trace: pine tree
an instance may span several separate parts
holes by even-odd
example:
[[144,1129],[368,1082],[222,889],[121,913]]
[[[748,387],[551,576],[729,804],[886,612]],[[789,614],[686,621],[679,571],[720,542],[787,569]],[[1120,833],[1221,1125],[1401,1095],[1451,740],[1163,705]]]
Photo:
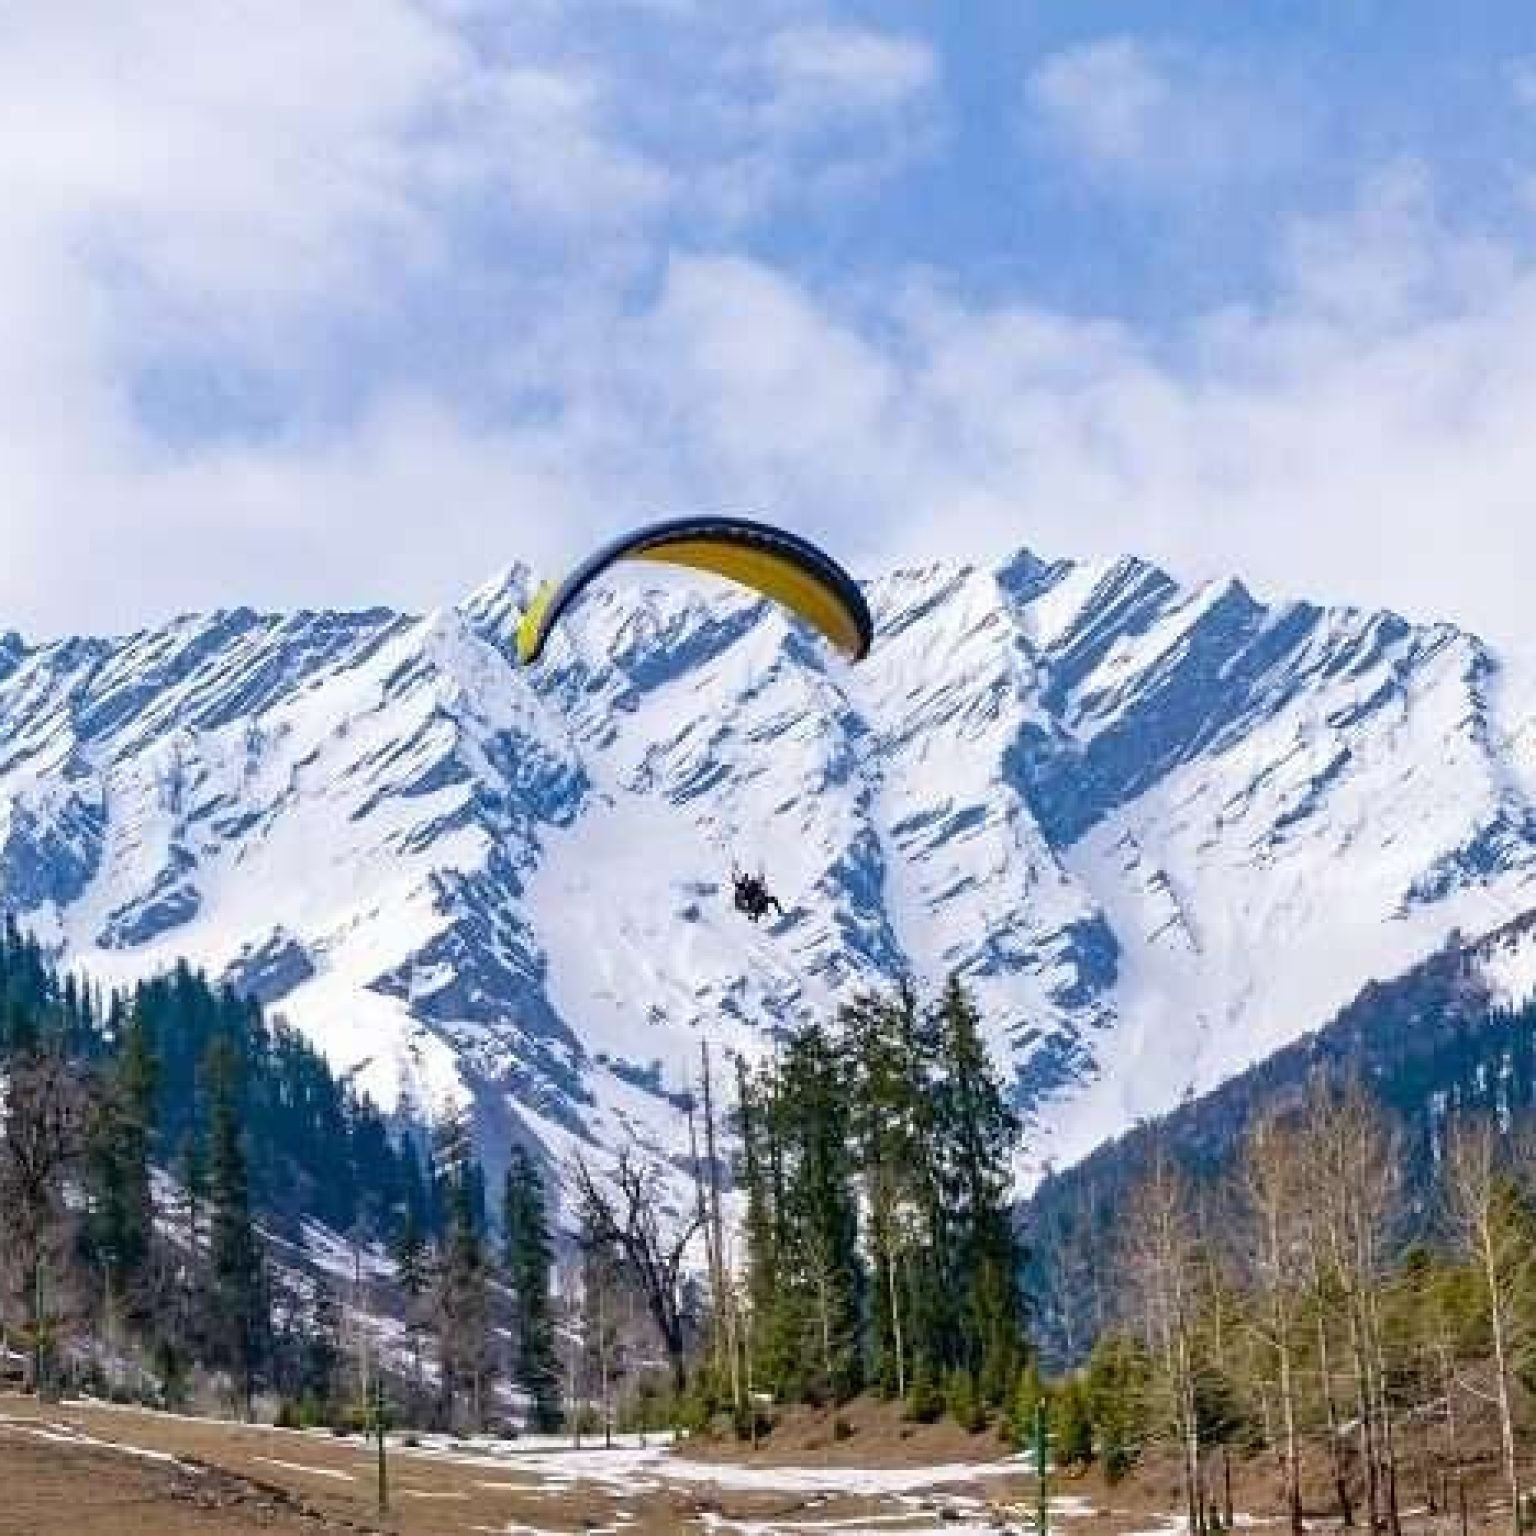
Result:
[[431,1219],[431,1201],[415,1137],[408,1134],[402,1137],[396,1154],[399,1166],[397,1179],[399,1219],[401,1228],[408,1224],[425,1240],[429,1240],[433,1230]]
[[908,1227],[902,1254],[912,1376],[923,1385],[909,1393],[909,1412],[918,1419],[929,1417],[942,1396],[939,1386],[945,1373],[965,1360],[955,1286],[957,1257],[955,1214],[945,1180],[948,1134],[943,1087],[945,1079],[942,1021],[935,1009],[921,1007],[914,989],[904,984],[892,1002],[890,1019],[896,1036],[896,1052],[908,1124],[902,1158],[904,1173],[902,1198]]
[[1055,1458],[1061,1465],[1071,1468],[1087,1467],[1092,1461],[1094,1454],[1094,1427],[1087,1393],[1081,1379],[1073,1375],[1064,1382],[1054,1396],[1051,1423],[1051,1445]]
[[921,1349],[915,1358],[912,1382],[909,1388],[905,1410],[906,1417],[916,1423],[933,1423],[942,1416],[946,1408],[945,1394],[935,1367],[933,1353]]
[[976,1380],[970,1371],[962,1367],[951,1372],[946,1388],[945,1405],[950,1416],[960,1427],[969,1433],[979,1433],[986,1425],[986,1412],[977,1388]]
[[13,997],[6,1003],[4,1025],[4,1054],[15,1057],[22,1057],[35,1053],[42,1043],[37,1011],[19,997]]
[[506,1275],[516,1301],[515,1377],[530,1399],[529,1423],[537,1432],[557,1430],[561,1419],[560,1372],[555,1342],[550,1290],[553,1259],[542,1177],[525,1148],[512,1148],[505,1179],[503,1222]]
[[408,1209],[390,1249],[396,1275],[396,1282],[403,1294],[413,1299],[424,1293],[430,1283],[431,1273],[431,1251],[425,1235],[421,1230],[413,1213]]
[[147,1284],[154,1216],[150,1177],[150,1148],[153,1128],[157,1066],[147,1031],[139,1018],[130,1016],[94,1118],[89,1152],[91,1207],[88,1236],[104,1281],[106,1309],[110,1317],[135,1323],[142,1321],[148,1306]]
[[937,1011],[945,1072],[936,1097],[938,1124],[936,1140],[943,1157],[941,1177],[952,1235],[952,1296],[963,1297],[957,1363],[974,1373],[983,1400],[1001,1407],[1024,1359],[1023,1305],[1019,1282],[1022,1259],[1011,1210],[1012,1159],[1019,1139],[1019,1123],[998,1082],[979,1031],[979,1015],[958,977],[951,977]]
[[1027,1450],[1033,1446],[1036,1426],[1036,1416],[1041,1406],[1049,1404],[1049,1393],[1036,1363],[1032,1359],[1019,1375],[1014,1390],[1008,1422],[1011,1437],[1019,1450]]
[[1153,1364],[1144,1347],[1135,1339],[1122,1333],[1106,1333],[1096,1341],[1083,1378],[1089,1414],[1095,1430],[1096,1445],[1106,1478],[1113,1484],[1128,1474],[1142,1450],[1150,1428],[1149,1393]]
[[826,1032],[813,1024],[793,1039],[784,1062],[784,1113],[788,1167],[785,1198],[792,1254],[810,1333],[801,1358],[811,1366],[804,1387],[811,1399],[841,1401],[857,1393],[863,1383],[863,1354],[859,1335],[865,1277],[858,1245],[858,1228],[846,1087],[842,1065]]
[[905,986],[890,1000],[875,995],[857,1000],[842,1015],[843,1035],[853,1063],[852,1122],[869,1225],[871,1376],[886,1397],[906,1397],[912,1350],[910,1293],[915,1247],[912,1227],[921,1207],[921,1175],[927,1150],[918,1144],[916,1134],[923,1091],[919,1062],[912,1049],[916,1019],[916,998]]
[[219,1358],[232,1373],[240,1406],[249,1415],[266,1328],[261,1253],[251,1217],[248,1167],[241,1129],[239,1067],[236,1049],[228,1038],[220,1035],[211,1046],[206,1062],[209,1138],[209,1259],[211,1275],[210,1315]]
[[330,1415],[336,1407],[339,1370],[342,1358],[342,1314],[339,1300],[332,1286],[321,1278],[315,1285],[304,1335],[304,1347],[301,1374],[301,1390],[309,1405],[309,1416]]
[[795,1228],[788,1187],[790,1115],[782,1071],[766,1065],[753,1084],[743,1070],[740,1080],[742,1135],[749,1273],[748,1302],[750,1321],[749,1376],[778,1397],[801,1397],[809,1371],[804,1350],[809,1336],[808,1301],[796,1267]]
[[740,1145],[738,1180],[744,1201],[743,1228],[746,1247],[747,1333],[745,1349],[749,1392],[757,1382],[778,1379],[778,1373],[769,1367],[767,1346],[779,1285],[779,1259],[774,1191],[770,1175],[774,1160],[769,1143],[770,1128],[767,1099],[772,1087],[767,1073],[761,1083],[754,1083],[743,1058],[737,1058],[737,1116]]
[[424,1376],[423,1336],[429,1330],[424,1301],[432,1285],[432,1253],[415,1207],[408,1199],[391,1250],[397,1284],[405,1300],[405,1328],[411,1355],[410,1404],[413,1415],[420,1410]]
[[201,1138],[195,1129],[189,1129],[184,1135],[177,1156],[178,1172],[183,1191],[187,1222],[188,1242],[195,1247],[201,1239],[208,1198],[208,1169],[206,1152]]

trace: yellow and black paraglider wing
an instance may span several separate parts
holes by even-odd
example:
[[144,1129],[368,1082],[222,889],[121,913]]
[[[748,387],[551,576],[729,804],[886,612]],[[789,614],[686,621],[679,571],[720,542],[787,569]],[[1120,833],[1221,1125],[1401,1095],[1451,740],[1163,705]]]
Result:
[[751,589],[792,611],[854,662],[866,656],[872,640],[872,620],[865,600],[855,581],[830,557],[795,534],[747,519],[713,516],[677,519],[645,528],[618,539],[590,557],[558,585],[547,585],[533,598],[518,628],[518,653],[524,664],[536,662],[555,626],[588,585],[614,565],[633,559],[706,571]]

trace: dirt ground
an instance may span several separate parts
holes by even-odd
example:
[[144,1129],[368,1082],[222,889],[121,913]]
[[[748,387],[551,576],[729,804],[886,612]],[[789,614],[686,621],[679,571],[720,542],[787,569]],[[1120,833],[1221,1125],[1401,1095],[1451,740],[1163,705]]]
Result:
[[701,1460],[760,1467],[815,1465],[833,1467],[886,1468],[908,1467],[918,1461],[935,1464],[1001,1461],[1012,1453],[995,1428],[973,1435],[948,1420],[930,1425],[915,1425],[905,1420],[903,1404],[862,1398],[835,1410],[791,1409],[781,1413],[772,1435],[756,1447],[732,1438],[690,1442],[687,1454]]
[[87,1536],[138,1536],[200,1536],[204,1533],[314,1531],[317,1526],[289,1512],[272,1498],[227,1480],[131,1460],[94,1450],[24,1439],[0,1430],[0,1532],[7,1536],[43,1536],[58,1531]]
[[529,1532],[544,1536],[622,1529],[626,1536],[672,1536],[691,1529],[717,1532],[791,1530],[810,1520],[856,1536],[866,1516],[881,1533],[956,1528],[956,1512],[1002,1498],[1004,1487],[955,1481],[930,1491],[918,1488],[899,1498],[821,1488],[720,1486],[704,1479],[675,1484],[662,1473],[629,1478],[623,1461],[605,1462],[602,1450],[557,1462],[533,1452],[496,1457],[397,1447],[391,1453],[390,1514],[380,1519],[375,1510],[375,1459],[363,1442],[319,1433],[239,1426],[95,1405],[38,1405],[28,1399],[0,1397],[0,1536],[235,1536],[249,1531],[300,1532],[347,1530],[426,1536]]
[[[656,1449],[574,1452],[440,1442],[392,1448],[390,1511],[377,1515],[372,1450],[359,1439],[199,1420],[89,1404],[38,1405],[29,1399],[0,1396],[0,1536],[244,1536],[248,1533],[372,1532],[400,1536],[565,1536],[579,1532],[629,1536],[793,1536],[833,1530],[841,1536],[970,1536],[1029,1531],[1035,1491],[994,1434],[970,1436],[949,1425],[914,1431],[889,1405],[859,1404],[843,1411],[844,1429],[836,1433],[832,1416],[803,1412],[784,1421],[770,1443],[754,1451],[730,1441],[690,1444],[675,1458]],[[1156,1457],[1131,1482],[1109,1489],[1097,1477],[1053,1479],[1053,1528],[1063,1536],[1174,1536],[1179,1498],[1176,1464]],[[1279,1481],[1271,1457],[1236,1463],[1232,1482],[1241,1524],[1284,1529],[1275,1512]],[[1491,1466],[1478,1469],[1472,1530],[1504,1530]],[[1451,1536],[1453,1523],[1404,1498],[1408,1536]],[[1321,1512],[1330,1502],[1321,1464],[1309,1474],[1308,1506]],[[1319,1515],[1307,1523],[1314,1532],[1335,1529],[1337,1520]]]

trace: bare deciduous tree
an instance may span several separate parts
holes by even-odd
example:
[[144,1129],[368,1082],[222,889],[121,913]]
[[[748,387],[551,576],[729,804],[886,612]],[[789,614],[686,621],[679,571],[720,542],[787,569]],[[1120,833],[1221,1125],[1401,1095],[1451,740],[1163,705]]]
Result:
[[52,1363],[62,1311],[59,1300],[65,1281],[63,1271],[68,1251],[65,1188],[85,1152],[92,1096],[83,1070],[62,1056],[49,1052],[18,1060],[9,1069],[0,1110],[0,1197],[8,1214],[9,1250],[32,1356],[31,1379],[40,1397],[52,1390]]
[[1304,1528],[1301,1483],[1298,1407],[1298,1356],[1303,1280],[1306,1273],[1306,1234],[1303,1213],[1303,1188],[1294,1130],[1280,1117],[1261,1119],[1249,1137],[1244,1166],[1244,1186],[1252,1219],[1252,1268],[1257,1289],[1255,1319],[1274,1367],[1281,1414],[1285,1499],[1291,1530],[1299,1536]]
[[1498,1409],[1503,1470],[1509,1493],[1512,1536],[1521,1536],[1523,1529],[1522,1493],[1517,1454],[1514,1398],[1516,1361],[1529,1342],[1521,1302],[1536,1283],[1536,1246],[1530,1213],[1505,1153],[1499,1129],[1491,1118],[1479,1117],[1453,1126],[1446,1152],[1447,1191],[1460,1242],[1481,1280],[1485,1313],[1493,1357],[1493,1397]]
[[1400,1159],[1396,1136],[1376,1103],[1356,1083],[1341,1087],[1314,1080],[1299,1133],[1298,1157],[1305,1168],[1316,1231],[1325,1252],[1319,1268],[1329,1290],[1340,1302],[1354,1377],[1369,1521],[1373,1531],[1384,1525],[1396,1536],[1401,1531],[1397,1495],[1397,1449],[1381,1303],[1390,1274],[1387,1239],[1398,1204]]
[[690,1244],[707,1221],[706,1211],[698,1206],[668,1222],[664,1205],[660,1169],[641,1161],[632,1148],[623,1150],[607,1179],[599,1181],[581,1158],[576,1160],[574,1172],[583,1218],[595,1241],[613,1248],[641,1293],[668,1358],[674,1391],[680,1394],[686,1386],[686,1356],[687,1334],[682,1281],[683,1264]]
[[1205,1529],[1202,1493],[1195,1334],[1198,1267],[1193,1196],[1186,1177],[1160,1144],[1154,1149],[1149,1170],[1127,1204],[1130,1213],[1126,1256],[1134,1293],[1139,1299],[1142,1314],[1140,1323],[1148,1346],[1159,1360],[1167,1393],[1166,1418],[1181,1448],[1181,1465],[1190,1532],[1202,1536]]

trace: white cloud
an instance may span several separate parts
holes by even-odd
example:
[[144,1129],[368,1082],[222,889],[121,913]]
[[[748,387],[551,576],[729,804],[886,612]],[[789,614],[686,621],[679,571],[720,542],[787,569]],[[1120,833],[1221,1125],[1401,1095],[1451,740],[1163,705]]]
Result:
[[786,28],[770,36],[763,51],[763,66],[773,85],[773,112],[804,123],[822,116],[891,111],[907,105],[934,87],[938,69],[932,51],[925,42],[860,28],[819,24]]
[[[858,565],[943,554],[980,558],[1028,544],[1047,553],[1144,551],[1198,575],[1242,571],[1273,592],[1396,605],[1427,616],[1455,615],[1509,638],[1525,633],[1536,530],[1527,508],[1536,471],[1536,264],[1450,228],[1417,174],[1387,175],[1347,217],[1298,226],[1285,246],[1286,273],[1275,306],[1205,315],[1183,338],[1177,367],[1122,325],[1073,319],[1017,304],[977,307],[927,283],[899,287],[858,316],[761,262],[730,256],[674,257],[653,300],[629,312],[606,307],[550,314],[519,338],[486,342],[539,381],[546,408],[516,423],[472,422],[439,400],[388,393],[346,431],[145,456],[136,440],[90,439],[94,455],[71,457],[79,438],[42,429],[17,478],[7,464],[8,536],[30,545],[0,578],[5,606],[25,608],[28,582],[55,581],[61,594],[39,610],[89,623],[130,611],[226,601],[445,601],[515,555],[555,564],[644,511],[705,505],[759,510],[828,537]],[[61,513],[52,527],[17,501]],[[1391,302],[1361,304],[1374,282]]]
[[1116,36],[1071,46],[1041,60],[1025,79],[1023,120],[1026,140],[1048,151],[1067,171],[1119,190],[1201,199],[1215,188],[1257,183],[1303,169],[1325,135],[1321,104],[1315,92],[1296,89],[1281,71],[1264,72],[1234,56]]
[[666,109],[693,121],[695,133],[678,151],[693,173],[694,211],[723,235],[762,222],[792,206],[818,211],[870,193],[929,152],[938,140],[943,113],[939,62],[932,48],[921,39],[804,16],[741,41],[739,27],[723,38],[708,38],[709,52],[698,62],[696,88]]
[[[834,539],[855,560],[875,567],[896,555],[984,557],[1028,544],[1044,552],[1148,553],[1199,576],[1242,572],[1272,593],[1395,606],[1425,617],[1452,616],[1518,642],[1525,635],[1536,526],[1528,511],[1536,464],[1536,263],[1448,228],[1425,192],[1390,174],[1344,217],[1296,230],[1280,299],[1271,309],[1212,313],[1190,328],[1175,363],[1120,325],[1079,321],[1018,305],[980,307],[916,286],[860,320],[759,263],[699,257],[675,263],[655,306],[612,332],[601,394],[555,424],[570,462],[594,473],[588,506],[614,505],[613,524],[638,505],[760,507]],[[1393,302],[1364,309],[1348,299],[1374,274]]]
[[1173,85],[1142,44],[1130,38],[1114,38],[1064,51],[1045,60],[1029,78],[1027,89],[1030,104],[1049,129],[1096,166],[1117,168],[1138,167],[1163,151],[1153,132],[1173,95]]
[[598,226],[652,207],[665,194],[665,175],[608,132],[601,86],[588,72],[495,60],[406,0],[334,0],[321,8],[293,0],[273,0],[257,7],[102,5],[99,26],[81,27],[78,8],[42,8],[3,61],[7,126],[0,176],[40,215],[68,225],[107,258],[129,261],[168,288],[225,297],[324,291],[329,303],[362,261],[402,265],[430,253],[446,200],[472,197],[527,217]]
[[[409,317],[452,310],[455,286],[515,333],[518,306],[542,301],[532,269],[606,271],[667,205],[673,190],[665,169],[616,134],[601,67],[480,48],[439,11],[403,0],[115,3],[33,8],[9,15],[0,74],[0,340],[0,541],[0,614],[30,626],[115,624],[164,608],[238,596],[343,595],[340,566],[350,552],[358,597],[412,588],[412,572],[439,572],[438,550],[472,553],[450,536],[391,563],[388,541],[366,538],[372,517],[397,516],[406,548],[421,505],[420,454],[442,449],[441,482],[459,484],[458,464],[500,463],[461,428],[446,442],[445,405],[409,410],[412,349],[425,353],[434,338],[413,335]],[[273,402],[269,419],[209,443],[197,418],[246,387]],[[172,386],[186,427],[167,440],[142,418],[146,391]],[[352,339],[383,350],[405,377],[374,379]]]
[[[831,29],[804,8],[749,46],[727,45],[685,103],[696,137],[677,143],[631,100],[602,52],[472,38],[507,10],[388,0],[266,0],[231,45],[230,7],[118,2],[79,25],[79,7],[35,7],[13,24],[0,68],[0,565],[0,627],[101,628],[213,603],[445,602],[518,554],[554,564],[635,515],[670,507],[750,507],[825,535],[861,565],[904,555],[1144,551],[1204,574],[1242,569],[1277,591],[1391,603],[1523,634],[1536,535],[1527,500],[1536,478],[1536,261],[1511,240],[1468,231],[1440,209],[1429,173],[1408,162],[1387,168],[1343,214],[1275,225],[1280,265],[1270,303],[1199,315],[1155,345],[1122,325],[956,294],[930,275],[873,282],[865,271],[820,289],[734,247],[717,212],[731,191],[743,220],[826,191],[818,176],[879,177],[883,153],[910,154],[944,112],[936,61],[902,39]],[[1034,106],[1105,175],[1151,178],[1191,124],[1167,89],[1182,62],[1132,48],[1036,76]],[[146,420],[142,393],[162,365],[174,372],[179,411],[196,417],[204,385],[276,400],[256,421],[174,432]],[[667,22],[708,31],[717,12],[682,7]]]
[[1520,257],[1511,243],[1488,235],[1461,231],[1443,217],[1431,176],[1423,164],[1401,159],[1370,175],[1355,206],[1339,215],[1292,221],[1280,243],[1283,260],[1281,275],[1288,302],[1309,315],[1325,316],[1346,333],[1389,332],[1440,316],[1477,310],[1506,289],[1518,275]]

